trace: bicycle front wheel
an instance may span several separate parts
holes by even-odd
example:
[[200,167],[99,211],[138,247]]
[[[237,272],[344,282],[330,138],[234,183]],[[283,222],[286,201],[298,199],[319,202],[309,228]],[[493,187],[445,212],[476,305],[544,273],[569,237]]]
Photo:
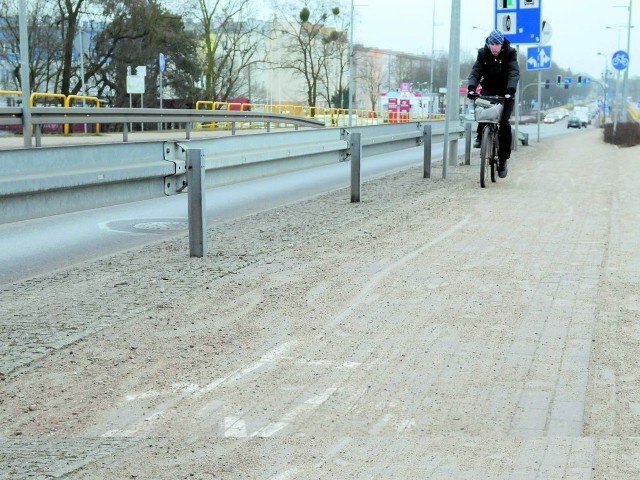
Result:
[[489,126],[485,126],[482,133],[481,147],[480,158],[481,156],[480,169],[480,184],[482,188],[485,188],[489,172],[489,168],[491,167],[491,160],[493,141],[493,134]]
[[492,148],[490,158],[491,182],[494,183],[496,182],[497,165],[498,153],[498,148],[499,148],[498,144],[497,131],[493,129],[492,142]]

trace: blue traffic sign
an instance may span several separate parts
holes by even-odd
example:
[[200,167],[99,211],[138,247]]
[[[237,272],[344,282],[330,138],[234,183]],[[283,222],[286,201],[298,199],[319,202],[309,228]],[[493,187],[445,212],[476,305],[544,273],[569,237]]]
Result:
[[163,53],[160,53],[159,56],[159,67],[161,72],[164,72],[166,67],[165,56]]
[[496,8],[495,11],[495,29],[500,30],[512,44],[539,44],[541,40],[541,4],[542,0],[494,0]]
[[622,50],[619,50],[613,54],[612,59],[612,66],[617,70],[623,70],[627,68],[629,64],[629,57],[628,53]]
[[547,69],[551,68],[551,46],[544,46],[542,47],[532,47],[528,48],[527,53],[527,70],[540,70]]

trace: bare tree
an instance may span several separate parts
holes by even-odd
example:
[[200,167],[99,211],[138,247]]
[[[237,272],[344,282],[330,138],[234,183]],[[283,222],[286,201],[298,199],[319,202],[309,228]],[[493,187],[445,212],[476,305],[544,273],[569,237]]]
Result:
[[244,73],[254,64],[264,62],[264,55],[258,47],[262,43],[258,40],[263,34],[260,23],[249,18],[253,4],[252,0],[198,0],[199,16],[204,54],[204,87],[205,95],[212,99],[225,100],[247,85],[249,74]]
[[426,75],[427,63],[427,58],[423,56],[404,54],[398,54],[393,62],[392,68],[394,72],[394,77],[401,82],[413,82],[418,81],[418,79]]
[[[28,14],[27,27],[29,35],[29,78],[31,91],[46,91],[48,86],[55,83],[59,74],[61,59],[59,53],[62,49],[62,40],[57,30],[55,19],[51,16],[54,12],[46,0],[36,0],[30,4]],[[0,28],[3,38],[3,44],[0,50],[0,62],[12,73],[6,79],[6,87],[22,90],[20,71],[20,42],[18,12],[18,5],[16,0],[0,0]]]
[[[345,95],[348,91],[348,86],[345,82],[345,77],[349,68],[349,42],[348,31],[350,27],[349,22],[351,20],[344,15],[334,14],[332,20],[334,31],[329,30],[327,39],[323,40],[324,54],[326,54],[327,61],[322,64],[321,85],[319,96],[325,100],[330,108],[336,106],[340,108],[345,108]],[[343,6],[339,6],[336,8],[343,8]]]
[[383,83],[384,61],[384,56],[383,52],[374,50],[369,50],[359,63],[359,77],[363,83],[363,86],[366,93],[367,97],[371,104],[371,109],[375,111],[379,100],[380,90]]
[[[334,7],[329,10],[322,0],[312,2],[297,2],[277,5],[282,17],[286,19],[280,32],[286,39],[286,48],[287,55],[283,60],[280,67],[290,70],[302,78],[305,84],[307,103],[315,114],[321,79],[328,63],[334,54],[332,50],[340,35],[334,28],[327,27],[327,22],[331,16],[336,17],[341,14],[339,7]],[[298,11],[297,7],[302,3],[303,7]]]

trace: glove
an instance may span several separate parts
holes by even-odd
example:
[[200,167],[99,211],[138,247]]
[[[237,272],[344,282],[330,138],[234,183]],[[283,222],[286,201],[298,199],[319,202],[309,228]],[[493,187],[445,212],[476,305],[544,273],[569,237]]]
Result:
[[505,96],[506,99],[511,99],[515,95],[516,89],[512,88],[507,88]]
[[477,95],[475,91],[476,87],[474,86],[469,86],[468,89],[467,97],[470,99],[474,99],[478,96]]

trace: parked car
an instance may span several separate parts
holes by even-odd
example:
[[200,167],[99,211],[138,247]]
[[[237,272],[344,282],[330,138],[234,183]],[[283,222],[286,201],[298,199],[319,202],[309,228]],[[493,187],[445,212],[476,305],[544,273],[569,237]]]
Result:
[[[521,115],[519,118],[519,124],[535,124],[537,121],[536,117],[532,115]],[[515,115],[512,115],[509,120],[510,125],[515,125]]]
[[567,128],[576,128],[580,129],[582,126],[581,118],[575,115],[573,115],[568,118],[567,124]]
[[546,123],[556,123],[560,118],[558,114],[556,113],[548,113],[544,118],[543,122]]

